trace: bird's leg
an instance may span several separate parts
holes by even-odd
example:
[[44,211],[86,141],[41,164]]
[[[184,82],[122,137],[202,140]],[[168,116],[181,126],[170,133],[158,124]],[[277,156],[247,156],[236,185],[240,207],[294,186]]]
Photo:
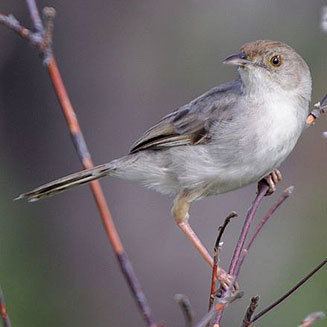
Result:
[[[193,230],[188,221],[190,204],[192,202],[192,198],[184,193],[177,196],[174,201],[174,204],[171,211],[175,219],[177,225],[191,242],[198,252],[202,257],[209,265],[211,268],[213,265],[213,259],[206,248]],[[223,269],[219,268],[218,273],[218,277],[217,275],[218,280],[226,285],[228,285],[233,278],[227,274]]]
[[212,267],[213,263],[213,259],[206,248],[193,230],[188,221],[189,217],[190,202],[187,196],[180,195],[174,200],[174,204],[172,208],[172,213],[174,217],[175,221],[177,225],[191,242],[196,249],[205,261]]
[[264,181],[268,184],[269,188],[266,194],[266,196],[270,195],[274,193],[276,189],[276,185],[282,180],[282,175],[280,171],[276,169],[270,173],[270,174],[263,178]]

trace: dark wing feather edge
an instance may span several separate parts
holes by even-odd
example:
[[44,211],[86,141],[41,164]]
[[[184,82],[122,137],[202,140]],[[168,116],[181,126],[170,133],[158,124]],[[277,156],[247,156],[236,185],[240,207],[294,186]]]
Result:
[[186,145],[194,145],[203,143],[210,139],[210,128],[213,123],[223,119],[228,118],[228,108],[234,102],[236,95],[241,92],[240,81],[237,80],[214,88],[191,102],[166,116],[160,121],[146,132],[139,140],[134,143],[129,153],[133,153],[144,150],[155,150],[170,147]]

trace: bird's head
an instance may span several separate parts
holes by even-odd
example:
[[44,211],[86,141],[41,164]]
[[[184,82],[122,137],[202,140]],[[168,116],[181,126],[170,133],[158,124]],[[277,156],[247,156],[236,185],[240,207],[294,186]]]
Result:
[[308,66],[301,56],[292,48],[286,44],[278,41],[260,40],[244,44],[241,48],[239,53],[230,56],[222,62],[226,64],[238,66],[238,70],[245,87],[249,92],[266,91],[272,91],[280,89],[287,92],[293,93],[310,101],[312,84],[310,71]]

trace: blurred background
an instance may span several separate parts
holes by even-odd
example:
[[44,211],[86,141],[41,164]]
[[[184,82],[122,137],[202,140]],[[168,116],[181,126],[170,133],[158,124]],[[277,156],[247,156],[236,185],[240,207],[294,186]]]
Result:
[[[297,49],[311,67],[313,78],[313,101],[317,102],[327,91],[327,35],[320,30],[321,10],[327,1],[283,0],[121,1],[38,1],[40,7],[51,5],[57,9],[54,43],[55,51],[65,81],[95,163],[100,164],[127,153],[133,141],[162,116],[184,104],[213,86],[233,78],[236,71],[221,64],[222,59],[235,51],[245,42],[257,39],[272,39],[284,41]],[[80,164],[76,155],[47,74],[36,51],[5,28],[0,28],[0,183],[0,282],[5,293],[13,326],[144,326],[107,240],[88,187],[84,186],[53,198],[33,204],[11,201],[15,196],[36,186],[80,169]],[[294,194],[271,220],[257,240],[246,261],[240,279],[240,284],[245,293],[245,297],[226,310],[223,327],[238,326],[251,296],[261,295],[260,309],[269,304],[297,281],[326,255],[327,204],[326,199],[327,142],[320,134],[327,129],[327,117],[322,117],[314,127],[306,130],[296,148],[281,168],[285,179],[275,195],[266,199],[258,215],[263,214],[282,190],[291,184],[296,186]],[[175,225],[170,215],[171,200],[133,184],[115,179],[106,179],[101,182],[119,231],[157,319],[167,322],[167,326],[183,326],[183,317],[173,298],[176,293],[188,294],[198,319],[207,311],[210,271]],[[219,225],[231,210],[236,210],[242,218],[232,222],[225,235],[222,264],[227,267],[247,209],[255,194],[256,186],[251,185],[241,190],[197,202],[192,208],[190,221],[208,248],[212,249]],[[259,326],[297,326],[310,311],[327,310],[326,269],[319,273],[294,295],[259,322]],[[0,12],[12,13],[28,27],[30,22],[24,0],[1,0]],[[326,321],[316,325],[325,326]]]

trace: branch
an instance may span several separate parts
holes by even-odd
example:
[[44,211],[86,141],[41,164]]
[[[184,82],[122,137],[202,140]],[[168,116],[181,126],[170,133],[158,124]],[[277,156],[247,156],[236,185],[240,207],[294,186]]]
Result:
[[253,235],[247,245],[246,248],[248,250],[250,249],[254,241],[264,226],[273,215],[278,208],[283,204],[286,199],[288,199],[294,190],[294,186],[291,186],[286,189],[285,189],[280,197],[276,202],[268,211],[257,226]]
[[203,327],[207,326],[210,322],[211,320],[219,309],[219,307],[212,307],[210,311],[206,313],[203,317],[198,323],[195,327]]
[[261,231],[264,226],[273,215],[275,212],[293,192],[294,188],[295,187],[291,186],[284,190],[284,191],[280,197],[276,202],[267,212],[262,219],[258,224],[250,240],[243,250],[237,269],[236,274],[236,279],[239,275],[239,273],[244,261],[244,260],[248,253],[253,243]]
[[258,305],[259,300],[259,296],[256,296],[251,298],[251,301],[245,315],[243,320],[242,327],[250,327],[251,325],[251,320],[254,313]]
[[21,25],[19,21],[12,15],[5,15],[0,13],[0,24],[1,24],[7,27],[11,30],[15,32],[21,37],[26,40],[32,45],[36,47],[38,47],[40,42],[41,42],[41,37],[37,34],[32,32],[28,29]]
[[55,9],[51,7],[45,7],[43,10],[43,16],[45,23],[42,46],[43,48],[45,61],[49,60],[53,57],[52,48],[53,36],[54,24],[54,20],[56,13]]
[[[36,32],[33,32],[21,25],[15,17],[11,15],[6,16],[0,14],[0,22],[26,40],[41,52],[44,58],[44,63],[48,71],[52,84],[68,126],[75,149],[84,168],[87,169],[94,167],[93,163],[82,132],[75,112],[68,95],[64,84],[55,58],[52,52],[52,37],[54,13],[54,9],[45,8],[43,14],[44,14],[45,26],[43,25],[35,0],[26,0],[31,18],[33,22]],[[101,217],[103,226],[114,251],[122,272],[130,288],[132,295],[138,306],[147,326],[156,326],[150,307],[122,243],[104,196],[102,189],[98,181],[91,181],[90,187]]]
[[321,101],[317,102],[319,103],[314,104],[314,108],[315,108],[308,116],[306,122],[307,125],[310,126],[314,125],[315,121],[322,115],[320,114],[326,113],[327,109],[327,94],[326,94]]
[[[229,286],[226,291],[223,292],[221,296],[217,296],[219,299],[218,304],[216,304],[216,310],[215,315],[213,321],[214,325],[212,326],[217,327],[219,327],[222,317],[224,311],[227,307],[230,304],[238,299],[242,298],[244,294],[244,292],[239,290],[237,283],[235,287],[235,279],[232,279]],[[221,288],[220,291],[222,291]]]
[[[211,320],[216,314],[221,312],[228,304],[234,302],[234,301],[243,297],[244,293],[240,291],[236,291],[230,296],[225,294],[222,298],[219,298],[217,303],[216,303],[214,307],[212,307],[210,311],[205,314],[195,327],[204,327],[208,325],[206,324],[209,324]],[[214,323],[214,327],[219,327],[219,322],[218,324]]]
[[11,322],[7,312],[6,305],[3,292],[0,286],[0,314],[3,322],[3,326],[6,327],[11,327]]
[[42,33],[44,32],[43,25],[35,0],[26,0],[26,5],[27,3],[29,13],[34,26],[37,32]]
[[285,294],[270,305],[259,313],[252,319],[252,323],[256,321],[271,310],[282,302],[292,294],[308,280],[316,273],[327,263],[327,259],[324,259],[323,261],[308,274],[286,293]]
[[185,322],[185,327],[191,327],[193,324],[194,319],[194,315],[189,298],[186,296],[182,294],[176,294],[175,297],[175,299],[179,305],[183,313]]
[[[231,261],[228,274],[234,276],[233,285],[236,280],[236,274],[238,265],[243,255],[243,250],[246,239],[251,225],[254,219],[256,212],[264,197],[267,193],[269,187],[263,179],[258,184],[258,192],[255,199],[252,204],[248,211],[243,225],[242,230],[235,248]],[[224,307],[220,312],[218,312],[214,320],[218,327],[220,323],[223,315]]]
[[264,182],[260,181],[258,187],[258,192],[256,197],[250,208],[247,213],[244,224],[233,254],[229,269],[229,274],[234,275],[236,271],[242,252],[244,245],[246,239],[251,225],[254,219],[257,210],[261,202],[269,189],[268,185]]
[[209,304],[208,311],[210,311],[214,303],[217,291],[216,286],[217,279],[218,265],[219,255],[221,247],[221,240],[224,232],[227,226],[232,218],[236,218],[238,216],[236,212],[232,211],[225,219],[223,225],[219,226],[218,231],[218,235],[215,244],[214,248],[213,265],[211,279],[211,284],[209,300]]

